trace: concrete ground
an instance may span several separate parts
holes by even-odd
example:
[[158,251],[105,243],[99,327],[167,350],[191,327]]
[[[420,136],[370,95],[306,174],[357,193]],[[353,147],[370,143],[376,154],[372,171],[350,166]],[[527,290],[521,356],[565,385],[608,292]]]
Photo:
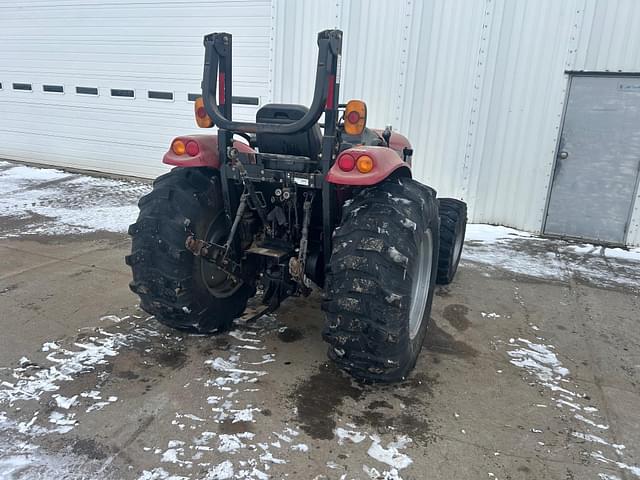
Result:
[[[453,285],[437,288],[428,337],[414,373],[397,385],[359,385],[326,361],[326,346],[321,339],[320,294],[289,300],[275,314],[248,325],[239,321],[231,333],[213,337],[192,335],[167,329],[137,308],[137,298],[127,289],[130,273],[122,258],[130,250],[127,235],[92,228],[58,229],[65,218],[59,211],[49,216],[36,208],[44,194],[17,215],[9,204],[0,215],[0,478],[176,479],[273,478],[312,479],[640,479],[640,261],[634,255],[524,236],[516,232],[471,227],[463,261]],[[99,186],[100,194],[83,195],[82,209],[107,203],[132,203]],[[30,187],[47,190],[38,176],[4,194],[19,197]],[[0,174],[21,167],[0,164]],[[77,182],[75,177],[55,184],[64,192],[64,182]],[[130,184],[132,191],[146,186]]]

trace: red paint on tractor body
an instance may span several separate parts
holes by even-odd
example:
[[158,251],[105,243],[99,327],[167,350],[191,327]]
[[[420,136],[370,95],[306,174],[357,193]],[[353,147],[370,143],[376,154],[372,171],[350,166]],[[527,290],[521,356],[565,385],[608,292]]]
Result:
[[[199,152],[194,157],[188,154],[176,155],[170,148],[163,158],[163,163],[170,165],[185,167],[207,167],[219,169],[220,165],[218,150],[218,139],[217,135],[192,135],[176,137],[171,143],[177,140],[181,140],[186,144],[191,141],[196,142],[199,148]],[[234,146],[239,152],[248,153],[255,153],[255,151],[248,145],[234,139]]]
[[[371,146],[359,146],[345,150],[339,154],[338,158],[326,176],[326,180],[330,183],[342,185],[361,186],[367,186],[376,184],[382,181],[398,170],[402,170],[402,175],[406,177],[411,177],[411,172],[409,166],[402,159],[395,150],[387,147]],[[367,173],[362,173],[356,167],[349,171],[342,170],[339,165],[339,158],[343,155],[350,155],[357,161],[360,156],[367,155],[373,159],[373,169]]]
[[334,106],[334,92],[336,76],[335,75],[331,75],[329,76],[328,85],[328,90],[326,102],[325,107],[326,110],[333,110]]
[[[400,157],[403,158],[403,152],[404,148],[412,149],[411,143],[409,141],[405,136],[399,133],[392,131],[391,136],[389,140],[389,148],[390,148],[397,152]],[[382,137],[383,129],[371,129]],[[411,167],[411,157],[407,158],[407,162]]]

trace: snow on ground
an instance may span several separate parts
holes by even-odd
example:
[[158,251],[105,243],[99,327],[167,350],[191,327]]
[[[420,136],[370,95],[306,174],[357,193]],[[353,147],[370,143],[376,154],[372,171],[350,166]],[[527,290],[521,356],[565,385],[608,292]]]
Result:
[[[511,364],[526,371],[526,382],[533,381],[543,388],[555,407],[568,413],[573,419],[575,425],[571,432],[571,436],[581,441],[582,447],[590,451],[588,455],[609,467],[616,467],[622,471],[627,471],[640,479],[640,466],[630,465],[624,461],[626,446],[610,440],[606,438],[609,428],[599,406],[594,405],[593,398],[571,377],[571,373],[562,363],[554,346],[544,343],[544,338],[538,336],[533,340],[522,338],[511,338],[507,343],[506,353]],[[618,477],[609,473],[599,473],[600,479],[614,479]],[[535,433],[542,433],[533,426],[530,430]],[[544,403],[539,407],[547,407]]]
[[[83,459],[70,452],[50,452],[39,444],[65,442],[74,437],[72,432],[103,409],[110,409],[119,399],[108,391],[108,374],[122,352],[138,351],[141,347],[180,341],[183,337],[172,332],[160,333],[150,317],[108,315],[101,318],[100,326],[81,336],[81,340],[58,339],[44,342],[40,350],[44,356],[38,363],[24,357],[0,376],[0,478],[49,478],[59,476],[71,478],[114,478],[113,457],[109,457],[100,464],[83,466]],[[308,458],[312,451],[301,431],[285,419],[279,421],[261,414],[264,407],[257,395],[263,383],[257,381],[270,374],[268,368],[274,363],[276,354],[266,353],[265,336],[283,327],[274,316],[264,316],[250,325],[237,320],[237,328],[228,334],[229,347],[203,360],[202,375],[189,380],[183,387],[203,392],[200,406],[193,410],[175,411],[164,420],[174,434],[165,442],[151,441],[142,449],[156,457],[156,465],[151,469],[133,473],[143,480],[243,478],[260,480],[287,476],[291,462]],[[369,478],[402,479],[399,472],[414,462],[405,451],[412,440],[403,434],[384,439],[372,432],[360,432],[354,424],[347,424],[336,429],[336,446],[356,448],[371,461],[362,467]],[[87,385],[82,381],[93,370],[98,383]],[[41,405],[54,407],[47,414]],[[200,383],[200,388],[192,389],[192,383]]]
[[[177,437],[163,445],[149,445],[145,449],[156,454],[159,466],[140,475],[143,480],[193,478],[194,469],[207,470],[206,479],[240,478],[259,479],[278,477],[286,471],[287,457],[306,454],[310,447],[300,440],[300,431],[285,423],[273,432],[251,427],[261,421],[261,407],[255,400],[257,380],[269,374],[266,365],[274,361],[275,355],[267,352],[261,337],[279,327],[274,317],[264,317],[252,325],[244,325],[228,334],[232,347],[223,355],[208,359],[203,366],[209,373],[199,380],[207,391],[202,400],[206,413],[176,412],[171,421]],[[71,383],[83,373],[107,366],[112,358],[137,340],[161,335],[158,331],[137,325],[130,333],[111,333],[99,327],[93,335],[69,346],[57,341],[46,342],[41,346],[49,365],[35,365],[25,356],[11,372],[11,378],[0,379],[0,434],[19,439],[13,442],[0,442],[0,477],[10,477],[18,472],[44,473],[44,477],[71,476],[81,471],[87,478],[103,478],[99,471],[89,472],[79,459],[51,455],[32,443],[41,436],[64,435],[76,428],[86,414],[92,414],[117,402],[118,398],[96,389],[83,389],[64,396],[57,393],[63,384]],[[137,182],[99,178],[0,162],[0,217],[5,217],[0,238],[32,234],[47,235],[78,234],[103,230],[123,233],[137,216],[137,199],[151,189],[149,185]],[[510,228],[469,224],[462,260],[549,280],[586,280],[603,285],[637,286],[640,269],[640,248],[627,250],[545,239]],[[545,390],[556,408],[569,412],[576,426],[571,437],[592,447],[590,457],[606,466],[640,477],[640,468],[624,462],[627,447],[607,439],[608,424],[562,363],[561,355],[537,335],[535,339],[519,338],[505,342],[508,360]],[[400,472],[414,461],[404,452],[412,439],[402,435],[384,441],[374,433],[360,432],[355,425],[347,424],[335,429],[336,444],[359,449],[379,464],[376,468],[363,464],[363,472],[370,478],[400,479]],[[29,418],[19,418],[12,406],[15,402],[39,402],[48,398],[56,408],[48,414],[36,412]],[[235,426],[232,433],[217,433],[206,430],[209,423]],[[135,323],[133,318],[110,315],[100,319],[119,325]],[[494,312],[483,312],[482,316],[498,322],[503,316]],[[619,477],[610,473],[600,473],[600,479],[611,480]],[[220,453],[228,456],[221,463]]]
[[39,168],[5,162],[0,162],[0,216],[9,220],[3,222],[0,231],[0,239],[32,234],[46,235],[84,234],[96,231],[125,232],[130,224],[135,222],[138,213],[137,200],[151,189],[150,185],[141,182],[95,177],[71,173],[49,168]]
[[[99,461],[76,455],[71,452],[61,453],[47,452],[36,443],[45,438],[68,438],[67,434],[78,426],[84,414],[103,408],[116,402],[118,398],[112,395],[106,395],[98,390],[85,391],[73,383],[88,372],[105,368],[109,365],[109,360],[134,343],[160,333],[141,325],[134,324],[128,333],[109,333],[100,327],[81,341],[72,342],[69,347],[60,341],[44,343],[41,350],[47,353],[46,362],[34,363],[24,356],[18,363],[17,367],[10,369],[10,374],[0,376],[0,478],[113,478],[110,471],[111,457]],[[76,391],[74,395],[66,396],[56,393],[64,386]],[[46,405],[55,407],[49,414],[43,412]]]
[[[392,468],[380,471],[376,468],[363,464],[363,472],[371,479],[402,480],[399,471],[406,468],[413,463],[412,457],[403,452],[412,441],[412,439],[406,435],[398,435],[384,446],[380,437],[377,433],[358,432],[356,425],[347,422],[346,427],[335,427],[334,434],[337,439],[338,445],[354,448],[358,448],[363,441],[368,439],[371,443],[365,442],[364,447],[367,455],[372,459],[378,461],[381,465],[385,465]],[[337,464],[330,462],[326,465],[330,468],[338,468]]]
[[49,352],[45,359],[50,365],[36,364],[24,356],[20,361],[18,366],[12,369],[10,377],[3,375],[0,379],[0,407],[11,407],[17,403],[24,406],[24,402],[36,402],[40,406],[46,397],[51,398],[57,409],[51,412],[47,418],[37,410],[29,421],[14,422],[9,419],[5,411],[0,418],[0,424],[6,429],[10,427],[20,433],[35,436],[52,433],[68,433],[79,423],[76,418],[78,410],[85,409],[86,414],[101,409],[117,401],[117,396],[104,394],[98,390],[80,391],[68,397],[55,393],[65,384],[74,382],[80,376],[109,364],[109,358],[117,356],[123,348],[129,347],[135,342],[153,336],[161,336],[158,332],[152,329],[134,324],[132,331],[125,333],[111,333],[97,327],[94,334],[83,340],[74,342],[72,346],[65,348],[54,342],[45,342],[41,351]]
[[[229,338],[236,340],[224,354],[203,361],[207,374],[202,378],[194,379],[204,385],[206,393],[202,403],[206,405],[204,419],[188,413],[176,412],[176,418],[171,423],[176,429],[176,439],[165,445],[150,445],[145,447],[156,454],[162,466],[143,472],[139,479],[167,478],[163,472],[172,471],[180,478],[191,478],[195,469],[208,469],[207,479],[222,479],[231,478],[254,479],[281,478],[289,461],[284,458],[304,454],[309,451],[308,445],[299,441],[300,431],[285,422],[275,432],[260,428],[262,407],[254,399],[259,379],[270,373],[256,366],[275,362],[275,353],[264,354],[263,335],[279,330],[280,326],[274,316],[264,316],[248,326],[237,320],[238,328],[228,333]],[[219,433],[228,427],[230,433]],[[226,459],[220,464],[220,457]]]
[[[7,480],[23,478],[30,479],[82,479],[92,478],[104,480],[114,478],[106,473],[110,465],[110,461],[104,461],[88,460],[85,456],[51,454],[44,451],[38,446],[21,440],[17,441],[13,437],[11,442],[3,442],[0,446],[0,479]],[[0,434],[4,431],[0,413]]]
[[468,224],[465,242],[462,254],[462,261],[468,261],[506,270],[518,274],[550,280],[565,281],[576,279],[603,286],[621,286],[640,287],[640,248],[623,249],[619,248],[608,248],[586,243],[570,243],[566,241],[538,237],[529,233],[505,227],[480,224]]

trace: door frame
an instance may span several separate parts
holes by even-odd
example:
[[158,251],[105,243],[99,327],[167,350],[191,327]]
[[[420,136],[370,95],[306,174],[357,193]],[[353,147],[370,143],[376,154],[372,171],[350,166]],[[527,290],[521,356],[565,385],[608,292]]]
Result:
[[[585,242],[590,240],[583,238],[557,234],[549,234],[545,233],[549,207],[551,198],[553,183],[558,163],[558,153],[564,127],[573,78],[578,77],[640,77],[640,72],[615,72],[593,71],[581,71],[565,70],[566,80],[567,84],[564,96],[564,101],[556,144],[554,151],[553,163],[547,189],[547,197],[545,203],[541,228],[541,236],[547,238],[569,240],[575,240]],[[627,243],[629,232],[629,228],[640,188],[640,169],[636,177],[636,184],[628,216],[625,225],[624,237],[622,243],[601,241],[599,244],[604,246],[625,247]]]

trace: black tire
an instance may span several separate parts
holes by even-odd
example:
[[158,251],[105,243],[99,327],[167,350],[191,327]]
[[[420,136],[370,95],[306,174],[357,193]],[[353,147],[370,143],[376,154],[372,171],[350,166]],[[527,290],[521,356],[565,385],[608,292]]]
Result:
[[440,245],[438,265],[437,280],[437,284],[448,284],[452,282],[457,270],[461,256],[466,229],[467,217],[467,208],[466,203],[456,199],[448,198],[440,198],[438,200],[440,223]]
[[140,212],[137,221],[129,227],[129,233],[132,237],[132,253],[125,258],[126,262],[132,269],[133,277],[130,287],[133,292],[139,295],[141,308],[155,316],[158,321],[173,328],[192,330],[202,333],[220,332],[229,329],[234,319],[242,314],[254,289],[247,284],[233,285],[225,275],[215,288],[207,284],[214,275],[223,275],[213,264],[209,264],[186,249],[185,242],[188,234],[185,229],[186,221],[199,239],[224,241],[229,230],[229,225],[224,212],[218,171],[204,168],[176,168],[156,179],[151,192],[140,199],[139,204]]
[[[402,380],[415,365],[426,334],[435,285],[439,235],[438,209],[434,191],[410,179],[395,179],[361,190],[344,209],[341,225],[335,230],[323,311],[327,313],[322,337],[330,344],[329,357],[350,374],[361,380],[388,382]],[[410,324],[414,279],[428,280],[428,286],[421,290],[426,294],[414,309],[419,315],[412,315],[419,323]],[[420,276],[417,272],[421,251],[430,258],[429,272]],[[419,305],[422,301],[426,302],[423,311]]]

